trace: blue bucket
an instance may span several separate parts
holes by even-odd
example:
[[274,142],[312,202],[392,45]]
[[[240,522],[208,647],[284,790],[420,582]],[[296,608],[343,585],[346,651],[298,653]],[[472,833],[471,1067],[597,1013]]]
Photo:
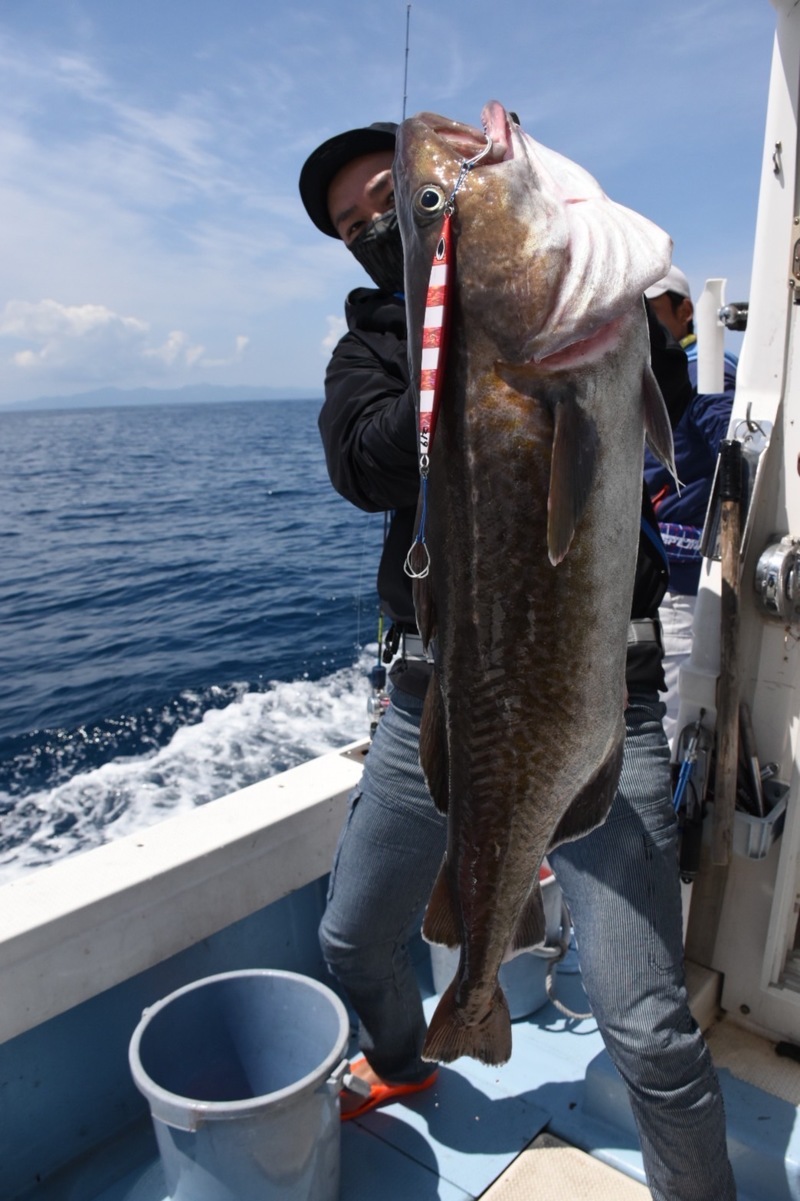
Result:
[[281,970],[247,970],[212,976],[179,989],[144,1011],[130,1043],[129,1058],[135,1084],[148,1100],[170,1198],[189,1201],[338,1201],[340,1168],[340,1127],[339,1096],[350,1027],[344,1005],[330,989],[313,979]]

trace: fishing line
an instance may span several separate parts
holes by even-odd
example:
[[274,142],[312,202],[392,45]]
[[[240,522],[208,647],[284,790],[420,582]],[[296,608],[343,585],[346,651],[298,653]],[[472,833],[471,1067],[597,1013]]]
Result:
[[[368,541],[373,525],[373,514],[365,514],[366,522],[363,528],[357,585],[357,644],[362,647],[362,614],[364,599],[364,586],[363,582],[368,550]],[[381,644],[383,636],[383,615],[379,604],[378,609],[378,653],[380,657]],[[383,546],[387,539],[391,513],[385,512],[383,516]]]
[[[377,624],[377,650],[375,662],[368,672],[368,677],[370,684],[370,692],[367,703],[367,709],[370,721],[370,738],[374,735],[379,720],[388,706],[388,695],[386,691],[386,668],[383,663],[385,635],[384,630],[384,615],[379,598],[377,606],[378,617]],[[362,550],[358,582],[357,631],[357,644],[362,647],[361,634],[361,625],[363,597],[363,575],[366,556],[366,546],[367,536],[365,531],[362,541]],[[385,547],[388,536],[390,524],[393,513],[387,510],[383,515],[383,546]],[[367,515],[369,526],[372,526],[372,515]]]

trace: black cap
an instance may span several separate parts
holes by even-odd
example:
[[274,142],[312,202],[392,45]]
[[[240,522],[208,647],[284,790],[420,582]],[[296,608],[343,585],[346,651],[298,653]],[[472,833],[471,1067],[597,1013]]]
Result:
[[329,216],[327,196],[330,185],[337,173],[352,160],[368,154],[386,150],[395,152],[397,124],[390,122],[377,122],[367,127],[350,130],[335,136],[322,144],[308,157],[301,171],[299,185],[302,201],[313,223],[325,234],[335,238],[340,237]]

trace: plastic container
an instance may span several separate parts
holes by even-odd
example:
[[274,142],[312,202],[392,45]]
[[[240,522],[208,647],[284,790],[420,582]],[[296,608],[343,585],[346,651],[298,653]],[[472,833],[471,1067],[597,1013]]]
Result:
[[[517,1020],[530,1015],[545,1005],[549,1000],[546,987],[547,973],[550,961],[560,953],[562,906],[561,890],[551,869],[543,865],[540,875],[546,922],[546,946],[521,952],[502,964],[498,977],[508,1002],[511,1019]],[[458,968],[459,950],[432,944],[430,949],[434,991],[441,995],[451,982]]]
[[739,811],[735,811],[732,847],[734,854],[751,859],[760,859],[765,858],[773,844],[783,831],[789,788],[786,784],[771,780],[763,784],[765,800],[770,807],[767,814],[763,819]]
[[182,1201],[337,1201],[339,1194],[340,1148],[339,1094],[350,1028],[345,1007],[332,991],[315,980],[285,971],[249,970],[212,976],[183,987],[145,1011],[130,1043],[129,1060],[135,1084],[148,1100],[170,1198]]

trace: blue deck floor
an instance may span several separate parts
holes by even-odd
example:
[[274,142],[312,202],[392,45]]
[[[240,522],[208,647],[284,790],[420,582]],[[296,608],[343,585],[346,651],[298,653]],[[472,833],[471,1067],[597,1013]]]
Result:
[[[623,1087],[605,1055],[593,1020],[568,1020],[549,1003],[528,1018],[514,1023],[514,1050],[510,1063],[501,1068],[488,1068],[467,1058],[442,1069],[436,1086],[401,1103],[388,1106],[342,1126],[341,1196],[351,1201],[468,1201],[479,1197],[543,1128],[637,1179],[643,1180],[641,1160]],[[796,1109],[722,1072],[721,1077],[726,1099],[732,1155],[742,1201],[800,1201],[800,1134],[795,1129]],[[65,1192],[52,1193],[63,1201],[166,1201],[166,1190],[153,1136],[148,1124],[93,1159]],[[558,975],[557,994],[576,1011],[586,1007],[578,975]],[[51,1201],[48,1190],[36,1192],[41,1201]],[[429,995],[424,1004],[432,1010],[436,999]]]
[[[580,1104],[586,1062],[601,1048],[593,1021],[572,1022],[548,1005],[527,1019],[514,1023],[514,1053],[508,1066],[491,1069],[467,1058],[442,1068],[435,1086],[423,1093],[373,1112],[342,1127],[341,1195],[351,1201],[429,1201],[467,1201],[480,1196],[551,1120],[555,1110],[567,1113]],[[68,1201],[166,1201],[167,1194],[154,1139],[148,1125],[93,1159],[79,1179],[71,1182]],[[566,976],[559,983],[559,994],[575,1008],[586,1007],[578,976]],[[422,971],[426,1010],[437,1002]],[[635,1139],[620,1151],[632,1156],[631,1166],[635,1172]]]

